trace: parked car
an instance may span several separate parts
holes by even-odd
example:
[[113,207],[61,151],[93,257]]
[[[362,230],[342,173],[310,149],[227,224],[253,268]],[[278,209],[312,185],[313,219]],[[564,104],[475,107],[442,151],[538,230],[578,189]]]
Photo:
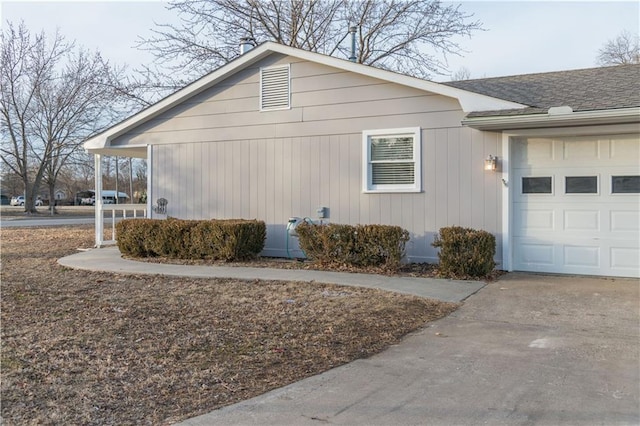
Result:
[[[25,197],[23,196],[16,196],[11,199],[10,204],[12,206],[24,206],[25,202]],[[34,204],[38,207],[43,205],[43,202],[39,197]]]
[[[95,196],[90,197],[92,198],[82,198],[81,201],[81,205],[95,205]],[[114,200],[105,196],[102,197],[103,201],[103,204],[114,204]]]

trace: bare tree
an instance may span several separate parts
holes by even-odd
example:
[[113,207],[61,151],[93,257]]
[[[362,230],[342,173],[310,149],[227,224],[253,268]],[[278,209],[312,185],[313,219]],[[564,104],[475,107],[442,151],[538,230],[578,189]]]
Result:
[[452,81],[456,81],[469,80],[471,77],[471,73],[469,69],[463,66],[451,75],[451,79]]
[[[249,37],[258,42],[271,41],[306,50],[346,58],[350,57],[350,44],[344,42],[348,29],[353,26],[357,27],[358,51],[356,57],[357,62],[425,78],[446,69],[446,54],[458,54],[462,51],[453,40],[454,36],[470,36],[473,31],[481,29],[479,21],[468,21],[472,16],[461,11],[459,6],[445,6],[437,0],[320,0],[316,1],[300,0],[278,1],[256,0],[176,0],[170,3],[169,9],[175,10],[181,18],[181,24],[159,24],[151,38],[140,40],[139,48],[151,51],[155,56],[155,66],[144,68],[145,75],[154,75],[169,86],[181,86],[189,79],[200,76],[228,62],[238,56],[238,44],[241,37]],[[176,80],[175,74],[183,77]]]
[[23,23],[16,28],[10,22],[1,36],[0,95],[0,156],[4,164],[23,180],[25,195],[25,212],[35,213],[35,200],[41,183],[46,183],[49,189],[52,212],[55,195],[55,184],[61,170],[81,147],[81,143],[89,136],[104,129],[119,118],[117,106],[122,105],[123,91],[118,78],[118,70],[114,68],[97,53],[89,53],[68,42],[57,32],[49,42],[43,32],[32,36]]
[[635,35],[625,30],[618,35],[615,39],[607,41],[598,53],[597,60],[598,65],[605,66],[631,64],[636,64],[640,63],[640,38],[636,33]]

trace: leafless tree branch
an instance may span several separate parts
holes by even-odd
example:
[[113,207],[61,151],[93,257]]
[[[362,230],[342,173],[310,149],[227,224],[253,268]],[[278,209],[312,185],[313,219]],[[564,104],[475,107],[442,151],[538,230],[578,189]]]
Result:
[[640,38],[636,33],[635,35],[627,31],[623,31],[613,40],[608,40],[598,52],[597,61],[598,65],[603,66],[634,64],[640,63]]
[[113,67],[96,52],[91,53],[65,41],[64,37],[57,32],[49,41],[43,33],[32,35],[22,22],[17,28],[10,22],[1,35],[0,96],[0,159],[11,171],[22,179],[25,195],[25,212],[35,212],[35,203],[40,185],[44,183],[49,186],[50,200],[54,200],[55,184],[62,169],[81,147],[81,143],[88,137],[101,131],[121,118],[123,114],[130,112],[132,95],[125,84],[127,80],[121,74],[124,70]]
[[138,47],[152,52],[156,63],[140,70],[150,87],[154,85],[162,90],[167,87],[176,88],[215,69],[238,56],[238,43],[241,37],[250,37],[258,42],[271,41],[315,52],[346,58],[350,56],[349,43],[343,42],[350,26],[358,26],[358,45],[357,62],[425,78],[446,71],[446,55],[462,53],[454,36],[470,36],[474,31],[482,29],[480,23],[454,5],[444,5],[438,0],[246,0],[173,0],[168,8],[179,13],[180,24],[158,24],[152,37],[138,40]]

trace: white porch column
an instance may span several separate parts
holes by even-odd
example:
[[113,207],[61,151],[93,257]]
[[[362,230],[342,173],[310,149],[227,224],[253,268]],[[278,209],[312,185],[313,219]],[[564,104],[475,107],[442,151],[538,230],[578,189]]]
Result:
[[153,210],[152,187],[153,165],[153,159],[152,155],[153,153],[152,149],[152,145],[147,145],[147,218],[153,218]]
[[95,213],[95,246],[99,248],[103,245],[103,233],[104,229],[102,203],[102,156],[99,154],[94,154],[95,169],[95,207],[94,205]]

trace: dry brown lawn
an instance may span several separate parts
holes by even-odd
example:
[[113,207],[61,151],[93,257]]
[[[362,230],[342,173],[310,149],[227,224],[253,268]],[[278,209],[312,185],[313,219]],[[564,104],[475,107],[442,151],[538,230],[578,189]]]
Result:
[[66,269],[57,264],[56,259],[92,245],[93,227],[85,226],[1,230],[1,402],[2,424],[81,424],[86,425],[169,424],[248,398],[379,351],[397,342],[406,334],[453,311],[457,305],[368,289],[304,283],[177,278],[96,273]]

